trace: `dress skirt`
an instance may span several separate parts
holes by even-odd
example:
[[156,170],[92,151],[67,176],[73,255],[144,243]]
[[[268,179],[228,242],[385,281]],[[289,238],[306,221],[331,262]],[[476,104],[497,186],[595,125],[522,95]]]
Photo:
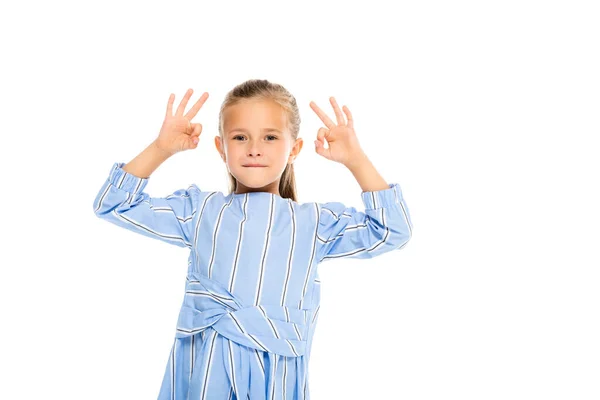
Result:
[[241,345],[224,337],[211,327],[197,334],[176,339],[172,346],[159,394],[158,400],[274,400],[309,400],[307,355],[295,357],[276,354]]

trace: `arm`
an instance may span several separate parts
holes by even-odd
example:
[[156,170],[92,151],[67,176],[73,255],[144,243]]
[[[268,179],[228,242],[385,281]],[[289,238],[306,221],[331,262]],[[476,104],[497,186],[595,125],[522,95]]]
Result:
[[124,171],[137,177],[146,179],[165,161],[171,156],[162,150],[157,146],[155,140],[152,143],[131,161],[123,166]]
[[352,157],[350,161],[345,164],[345,165],[350,171],[352,173],[364,192],[371,191],[375,191],[388,189],[390,187],[379,173],[364,152],[359,152],[357,155]]
[[403,248],[412,236],[412,224],[408,207],[403,197],[399,184],[393,183],[388,185],[364,154],[352,158],[352,163],[345,164],[353,174],[363,189],[361,196],[365,208],[363,212],[339,202],[330,202],[319,205],[319,219],[317,237],[320,252],[319,261],[335,258],[347,257],[354,258],[371,258],[392,250]]
[[196,185],[192,185],[185,189],[180,189],[165,197],[152,197],[144,191],[152,172],[169,157],[152,143],[128,164],[120,163],[114,163],[106,180],[95,197],[93,206],[95,215],[112,223],[137,233],[163,241],[181,247],[192,248],[194,237],[194,224],[196,209],[200,196],[208,194],[199,190]]
[[[330,100],[335,112],[337,124],[332,121],[313,101],[310,105],[328,128],[320,128],[315,141],[315,151],[326,158],[343,164],[352,172],[363,190],[361,195],[365,208],[365,212],[359,211],[352,207],[347,207],[338,201],[318,205],[318,221],[317,225],[318,261],[335,257],[371,258],[389,251],[403,248],[412,235],[412,223],[398,183],[387,184],[368,159],[359,144],[354,127],[352,115],[348,107],[343,106],[348,122],[332,96]],[[326,140],[329,145],[328,149],[323,146]]]

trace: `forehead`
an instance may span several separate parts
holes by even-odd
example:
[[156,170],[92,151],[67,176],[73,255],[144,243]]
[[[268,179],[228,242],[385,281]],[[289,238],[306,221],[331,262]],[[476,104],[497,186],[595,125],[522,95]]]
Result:
[[282,131],[286,128],[287,117],[284,109],[278,104],[271,100],[267,100],[247,99],[226,108],[223,113],[223,126],[226,133],[234,129],[253,130],[276,129]]

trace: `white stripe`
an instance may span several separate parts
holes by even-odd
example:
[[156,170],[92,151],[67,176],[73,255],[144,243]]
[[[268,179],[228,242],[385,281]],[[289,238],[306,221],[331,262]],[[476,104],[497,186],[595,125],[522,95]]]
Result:
[[175,398],[175,350],[177,342],[176,338],[175,341],[173,345],[171,356],[171,394],[172,400],[176,399]]
[[209,356],[206,362],[206,374],[204,378],[204,380],[201,391],[201,399],[204,400],[206,399],[206,389],[208,385],[210,376],[211,366],[212,366],[211,359],[213,358],[214,350],[214,346],[217,336],[217,335],[216,331],[212,330],[211,334],[213,335],[213,339],[209,350]]
[[386,242],[390,235],[389,234],[389,228],[386,227],[386,233],[383,239],[379,241],[374,244],[369,248],[354,249],[343,253],[329,254],[323,257],[323,259],[343,257],[360,253],[366,251],[366,252],[370,252],[374,250],[378,247]]
[[194,229],[193,248],[195,252],[195,259],[198,260],[199,258],[197,242],[198,236],[198,232],[201,224],[202,218],[204,214],[204,210],[208,200],[216,194],[216,192],[212,192],[204,198],[202,202],[202,204],[200,208],[200,214],[198,220]]
[[234,391],[236,395],[240,393],[240,392],[237,387],[237,383],[235,377],[235,373],[236,369],[233,355],[234,351],[232,347],[231,341],[230,341],[226,339],[222,339],[227,341],[229,351],[230,371],[232,378],[232,384]]
[[240,249],[243,242],[244,236],[244,228],[245,222],[247,218],[247,200],[248,196],[247,193],[244,197],[243,214],[243,218],[239,225],[238,235],[238,239],[237,239],[235,256],[233,261],[232,272],[229,282],[228,289],[230,293],[234,293],[235,279],[238,268],[238,260],[240,253]]
[[284,370],[282,379],[283,395],[283,399],[286,399],[286,390],[287,370],[287,358],[286,356],[282,356],[283,358],[283,362]]
[[286,277],[284,282],[282,295],[280,303],[281,306],[285,306],[285,301],[289,284],[290,284],[290,279],[292,268],[292,260],[294,252],[296,236],[296,230],[295,215],[293,206],[289,198],[287,202],[290,209],[290,218],[292,222],[291,227],[290,245],[290,249],[287,255],[287,260]]
[[233,198],[232,196],[229,203],[227,203],[222,206],[217,219],[212,235],[213,240],[212,241],[212,249],[211,256],[208,267],[208,277],[212,279],[212,272],[215,253],[218,246],[217,240],[218,238],[218,233],[220,229],[222,218],[223,213],[228,206]]
[[264,275],[266,254],[267,254],[270,242],[272,221],[273,219],[273,203],[274,197],[272,194],[270,197],[271,201],[269,209],[269,223],[267,228],[267,232],[265,235],[265,239],[263,243],[263,251],[261,255],[261,260],[259,278],[255,300],[253,305],[260,305],[261,293],[264,280]]

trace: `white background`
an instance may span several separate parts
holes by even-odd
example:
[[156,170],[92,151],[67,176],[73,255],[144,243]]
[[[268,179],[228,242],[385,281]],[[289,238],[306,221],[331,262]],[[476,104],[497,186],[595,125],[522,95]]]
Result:
[[157,137],[171,92],[177,106],[188,87],[194,90],[189,106],[206,90],[211,96],[194,120],[204,125],[199,148],[169,158],[153,175],[146,192],[161,197],[195,182],[202,190],[227,190],[227,173],[214,145],[219,106],[228,90],[248,79],[259,78],[282,84],[297,97],[302,119],[300,135],[306,142],[295,165],[300,202],[336,200],[361,208],[360,187],[347,169],[316,154],[312,143],[322,123],[308,105],[312,99],[333,118],[329,95],[352,111],[359,140],[386,181],[400,184],[414,224],[413,238],[404,250],[371,260],[334,260],[321,264],[322,302],[310,364],[310,388],[313,399],[600,399],[600,312],[598,153],[600,91],[599,14],[591,1],[521,1],[317,2],[28,2],[4,3],[0,9],[2,42],[1,83],[3,248],[0,275],[2,399],[151,399],[157,397],[174,335],[187,266],[188,251],[121,229],[95,217],[92,204],[114,161],[128,162]]

